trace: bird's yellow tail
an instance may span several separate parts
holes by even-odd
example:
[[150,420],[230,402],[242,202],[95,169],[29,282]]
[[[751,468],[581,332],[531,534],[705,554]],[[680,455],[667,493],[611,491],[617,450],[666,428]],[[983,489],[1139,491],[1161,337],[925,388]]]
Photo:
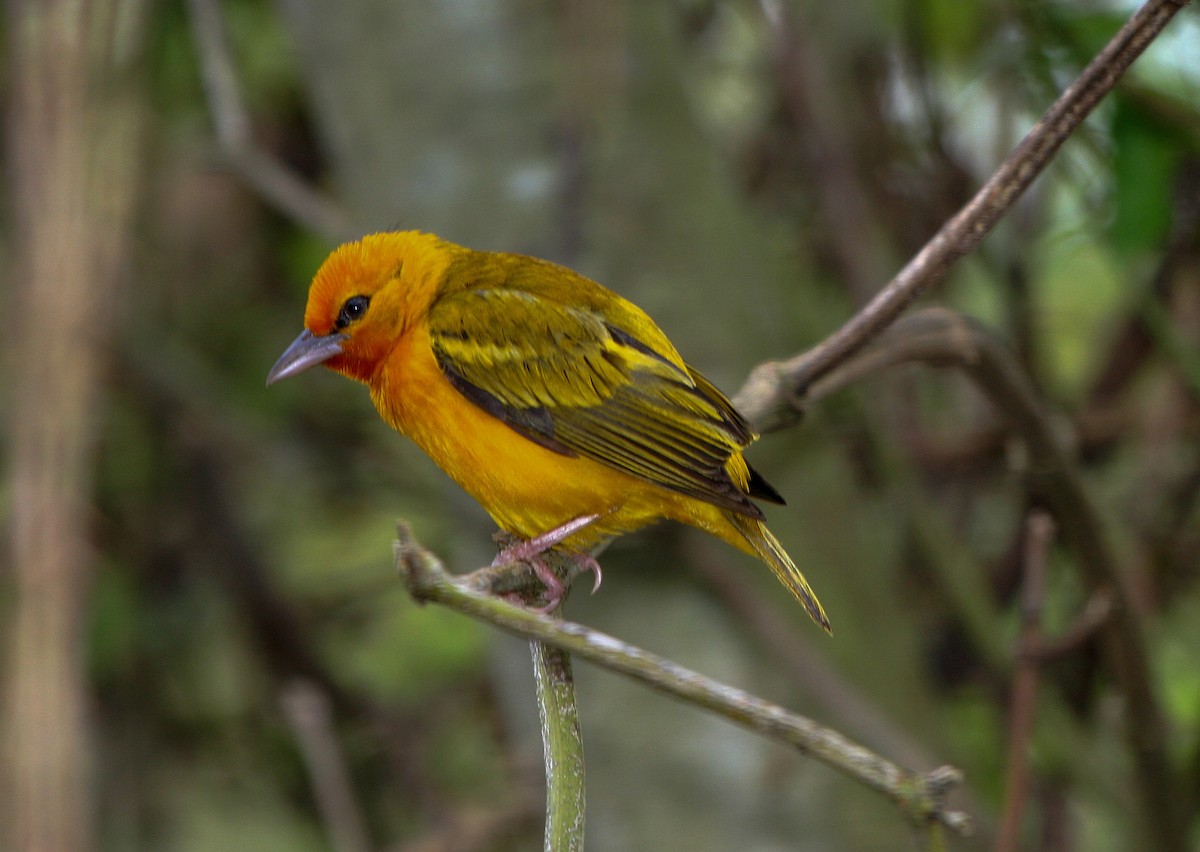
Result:
[[805,607],[812,618],[828,633],[832,633],[830,623],[822,606],[803,575],[775,537],[761,521],[735,512],[725,512],[726,517],[749,545],[751,551],[770,567],[777,577]]

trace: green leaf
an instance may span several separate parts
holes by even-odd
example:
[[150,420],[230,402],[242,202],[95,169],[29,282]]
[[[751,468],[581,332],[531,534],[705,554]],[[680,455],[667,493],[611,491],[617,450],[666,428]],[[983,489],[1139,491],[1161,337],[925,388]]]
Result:
[[1177,169],[1180,148],[1177,138],[1149,113],[1124,98],[1118,98],[1112,121],[1112,135],[1114,147],[1115,215],[1112,225],[1113,246],[1124,253],[1137,253],[1157,249],[1164,240],[1171,221],[1172,199],[1172,181]]

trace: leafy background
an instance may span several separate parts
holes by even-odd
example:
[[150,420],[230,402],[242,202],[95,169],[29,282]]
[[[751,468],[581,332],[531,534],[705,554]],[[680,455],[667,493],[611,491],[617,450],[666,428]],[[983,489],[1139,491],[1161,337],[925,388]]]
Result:
[[[80,587],[92,816],[85,834],[96,849],[525,849],[540,845],[540,751],[526,645],[406,596],[390,563],[395,520],[405,518],[429,547],[462,571],[491,560],[491,522],[424,457],[378,421],[363,390],[330,374],[308,374],[264,390],[264,373],[299,329],[308,278],[339,237],[394,227],[421,228],[476,248],[528,252],[570,264],[643,305],[695,365],[732,393],[758,361],[798,353],[832,331],[957,209],[1134,7],[1132,3],[870,0],[833,4],[704,0],[446,0],[426,3],[199,0],[129,6],[135,51],[120,81],[137,123],[132,226],[106,340],[87,524],[93,562]],[[1025,749],[1034,774],[1022,837],[1027,849],[1147,849],[1121,727],[1122,710],[1087,640],[1045,663],[1031,740],[1010,744],[1006,728],[1019,621],[1024,456],[993,409],[957,374],[905,366],[822,402],[798,428],[764,438],[750,458],[789,500],[768,521],[823,597],[837,633],[825,638],[761,566],[690,530],[662,527],[625,538],[607,550],[602,591],[571,598],[567,615],[829,724],[914,769],[958,765],[980,834],[953,848],[987,847],[1005,799],[1005,768]],[[1008,218],[929,300],[961,309],[1005,336],[1070,440],[1143,617],[1181,799],[1192,815],[1200,796],[1200,291],[1200,26],[1186,9]],[[911,828],[887,802],[781,747],[581,664],[577,669],[588,763],[589,849],[894,849],[910,843]],[[320,193],[341,215],[317,224],[256,190],[262,163],[217,143],[196,16],[216,8],[232,54],[253,148]],[[1064,631],[1088,602],[1071,554],[1050,550],[1043,629]],[[340,782],[351,794],[337,815],[320,810],[314,784]],[[0,575],[5,612],[21,606],[8,576]]]

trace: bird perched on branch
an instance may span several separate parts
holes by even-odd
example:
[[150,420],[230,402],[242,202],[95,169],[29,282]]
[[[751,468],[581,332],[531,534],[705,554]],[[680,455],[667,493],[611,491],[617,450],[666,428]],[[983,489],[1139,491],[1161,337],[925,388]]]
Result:
[[[383,420],[413,441],[484,507],[501,529],[524,540],[500,553],[499,561],[525,560],[538,567],[537,553],[560,547],[599,571],[587,551],[612,537],[667,519],[695,526],[764,561],[821,626],[830,630],[825,612],[799,569],[765,525],[763,513],[751,498],[782,504],[781,496],[745,461],[742,451],[757,435],[717,388],[684,361],[665,335],[641,309],[597,283],[561,265],[523,255],[474,251],[418,231],[373,234],[335,249],[318,270],[310,288],[302,332],[269,371],[268,385],[320,364],[366,384]],[[539,567],[554,599],[554,575]]]

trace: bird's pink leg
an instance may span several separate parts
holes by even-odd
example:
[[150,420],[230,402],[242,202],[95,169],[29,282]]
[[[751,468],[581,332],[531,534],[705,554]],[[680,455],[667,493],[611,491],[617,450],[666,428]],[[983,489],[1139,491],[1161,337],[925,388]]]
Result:
[[[565,594],[565,586],[540,557],[569,537],[597,520],[601,515],[591,514],[574,518],[559,526],[530,540],[517,542],[502,549],[493,561],[492,566],[497,567],[514,562],[523,562],[529,564],[546,588],[548,603],[537,610],[547,614],[560,604]],[[593,593],[600,587],[602,576],[601,567],[593,557],[586,553],[570,552],[569,556],[579,565],[581,571],[593,571],[595,575]]]
[[493,561],[492,566],[495,567],[515,561],[527,561],[532,557],[546,552],[567,538],[595,521],[600,517],[597,513],[574,518],[551,530],[527,541],[520,541],[502,549]]

